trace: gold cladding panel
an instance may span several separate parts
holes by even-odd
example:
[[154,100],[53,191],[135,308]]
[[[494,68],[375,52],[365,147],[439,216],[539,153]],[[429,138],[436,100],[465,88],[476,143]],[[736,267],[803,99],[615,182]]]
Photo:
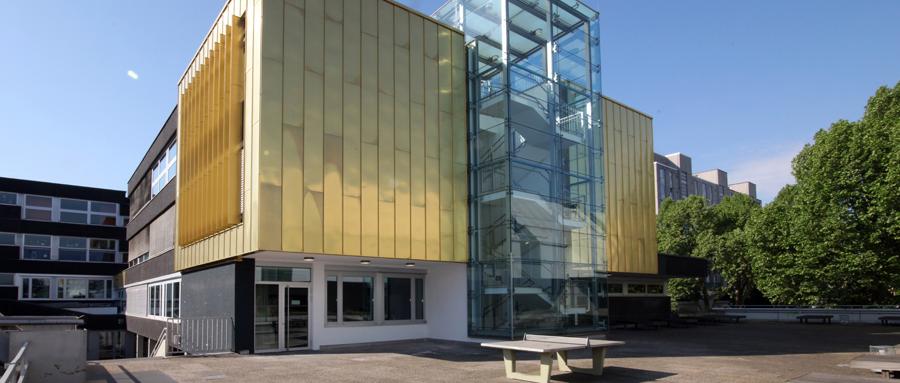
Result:
[[603,103],[604,135],[604,159],[606,164],[607,226],[606,249],[609,263],[608,272],[620,272],[654,274],[658,273],[657,251],[655,224],[655,197],[653,187],[652,118],[605,97]]
[[[244,134],[244,214],[250,218],[249,225],[232,226],[217,238],[208,238],[182,250],[179,267],[190,267],[259,249],[314,253],[464,262],[467,258],[467,207],[465,75],[465,53],[462,34],[387,0],[269,0],[250,2],[247,9],[246,70],[238,76],[230,75],[226,65],[193,65],[190,74],[214,73],[215,80],[193,81],[197,86],[181,86],[182,123],[202,122],[210,107],[191,115],[189,105],[201,104],[217,92],[233,90],[247,100],[247,111],[219,119],[225,122],[243,114],[247,128]],[[192,136],[202,150],[183,157],[219,164],[209,171],[184,167],[182,171],[218,188],[237,181],[227,177],[227,168],[241,161],[227,162],[220,152],[234,147],[228,143],[239,135],[199,132]],[[240,194],[238,190],[219,200],[186,194],[180,197],[185,211],[201,211]],[[213,222],[191,230],[199,235],[230,221],[217,216]],[[216,84],[233,78],[247,79],[246,91]],[[218,49],[212,48],[202,51],[217,62],[228,62],[229,55],[209,55]],[[216,108],[228,107],[222,101]]]

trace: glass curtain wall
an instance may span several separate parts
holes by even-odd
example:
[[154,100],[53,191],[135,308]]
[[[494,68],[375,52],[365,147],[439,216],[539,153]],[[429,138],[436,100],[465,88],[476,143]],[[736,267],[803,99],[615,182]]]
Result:
[[523,333],[560,333],[607,329],[606,260],[603,246],[605,233],[604,214],[598,13],[576,0],[450,0],[434,16],[465,31],[469,52],[469,130],[472,239],[469,270],[469,329],[472,336],[518,337]]

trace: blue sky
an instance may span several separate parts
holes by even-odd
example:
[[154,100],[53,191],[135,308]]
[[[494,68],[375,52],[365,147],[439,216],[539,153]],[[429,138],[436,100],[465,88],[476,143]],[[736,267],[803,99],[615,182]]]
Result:
[[[881,85],[895,85],[900,76],[900,0],[701,1],[697,0],[588,0],[602,15],[603,93],[654,116],[656,152],[682,152],[692,157],[695,171],[718,167],[729,171],[729,181],[751,180],[759,183],[759,194],[764,201],[771,199],[784,183],[790,182],[790,159],[816,131],[839,119],[859,119],[868,97]],[[4,144],[0,154],[0,176],[32,179],[122,189],[176,101],[176,83],[222,5],[222,0],[88,1],[59,1],[20,1],[7,4],[7,18],[0,25],[6,56],[0,60],[0,125]],[[429,14],[441,0],[400,0]]]

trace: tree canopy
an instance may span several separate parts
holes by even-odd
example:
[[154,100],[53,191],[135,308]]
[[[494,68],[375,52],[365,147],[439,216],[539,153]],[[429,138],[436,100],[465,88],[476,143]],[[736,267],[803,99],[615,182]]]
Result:
[[859,121],[838,121],[829,128],[816,133],[812,144],[806,145],[793,161],[793,172],[797,184],[785,187],[771,203],[752,219],[748,227],[754,262],[753,269],[758,287],[773,302],[785,304],[858,304],[893,303],[900,283],[900,163],[900,84],[892,88],[881,87],[867,104],[865,113]]

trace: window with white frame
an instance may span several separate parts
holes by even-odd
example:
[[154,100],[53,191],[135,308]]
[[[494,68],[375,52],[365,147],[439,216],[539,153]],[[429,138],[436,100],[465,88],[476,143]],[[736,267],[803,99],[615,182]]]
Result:
[[90,224],[96,225],[117,226],[117,221],[118,205],[114,203],[94,201],[90,201]]
[[5,205],[17,205],[18,203],[17,198],[17,194],[16,193],[6,192],[0,192],[0,204]]
[[89,202],[84,200],[60,198],[60,216],[59,221],[64,223],[87,224],[88,222],[88,208]]
[[90,239],[90,247],[88,260],[92,262],[116,262],[116,247],[117,241],[110,239]]
[[24,218],[30,220],[51,221],[52,217],[53,205],[51,197],[32,195],[25,195],[25,201]]
[[180,280],[173,280],[149,285],[148,288],[148,308],[147,312],[149,316],[154,316],[170,318],[180,318]]
[[50,299],[51,283],[51,278],[45,277],[22,277],[22,283],[21,294],[23,299]]
[[151,171],[151,198],[157,195],[166,185],[170,181],[175,178],[177,169],[176,163],[177,155],[177,142],[172,142],[166,151],[160,155],[160,156],[154,164]]
[[61,278],[56,279],[57,285],[57,295],[58,299],[67,300],[99,300],[112,299],[113,292],[112,279],[65,278]]
[[58,261],[87,261],[87,239],[78,237],[59,237]]
[[[425,320],[425,291],[424,274],[341,271],[326,272],[326,320],[329,325],[374,325],[401,322],[421,322]],[[377,306],[383,310],[376,310]]]
[[51,236],[47,235],[43,235],[25,234],[23,242],[24,246],[22,258],[24,259],[35,260],[49,260],[51,257]]

